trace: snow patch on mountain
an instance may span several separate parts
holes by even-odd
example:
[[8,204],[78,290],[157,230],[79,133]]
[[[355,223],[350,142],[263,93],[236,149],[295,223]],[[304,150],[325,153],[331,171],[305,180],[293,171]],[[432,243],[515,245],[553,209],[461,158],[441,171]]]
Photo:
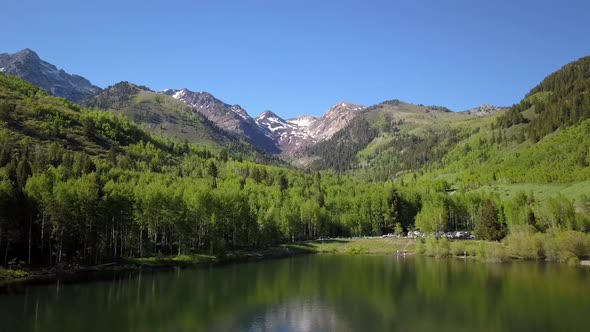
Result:
[[303,116],[295,117],[297,118],[288,119],[287,122],[295,125],[299,127],[306,128],[310,126],[313,122],[317,120],[317,118],[312,116],[304,115]]
[[171,96],[175,99],[180,99],[186,94],[186,90],[184,89],[182,89],[177,91]]
[[252,119],[245,110],[238,105],[232,105],[231,108],[232,111],[247,121],[252,121]]

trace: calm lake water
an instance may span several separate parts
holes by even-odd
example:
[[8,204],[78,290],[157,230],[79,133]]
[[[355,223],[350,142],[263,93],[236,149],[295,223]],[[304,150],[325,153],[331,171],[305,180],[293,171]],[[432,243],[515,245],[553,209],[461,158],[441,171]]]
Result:
[[323,255],[308,255],[292,258],[154,273],[144,273],[114,277],[107,281],[65,285],[28,286],[19,294],[0,294],[0,326],[2,331],[85,331],[389,331],[590,331],[590,268],[569,268],[563,265],[522,262],[507,264],[489,264],[460,259],[440,260],[418,257]]

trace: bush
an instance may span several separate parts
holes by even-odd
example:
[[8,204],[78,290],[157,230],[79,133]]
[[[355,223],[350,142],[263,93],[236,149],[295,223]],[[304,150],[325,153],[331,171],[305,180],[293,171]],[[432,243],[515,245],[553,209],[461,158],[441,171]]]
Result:
[[437,243],[436,252],[436,257],[441,258],[450,256],[450,243],[448,239],[443,237],[443,238],[438,239]]
[[[438,239],[432,236],[433,237],[427,237],[424,242],[421,241],[417,242],[416,251],[417,253],[421,253],[429,256],[438,257],[436,258],[448,257],[450,254],[450,241],[446,238],[442,238]],[[417,244],[420,243],[420,245]]]
[[565,231],[558,231],[560,230],[549,233],[542,237],[544,240],[544,251],[546,259],[550,261],[567,262],[573,257],[580,258],[588,257],[590,254],[590,238],[583,233],[582,232],[569,230]]
[[576,266],[580,265],[580,259],[577,257],[573,256],[573,257],[568,258],[567,261],[566,261],[569,266]]
[[452,255],[458,256],[462,256],[466,254],[466,247],[463,241],[452,241],[450,245],[450,251]]
[[471,243],[471,245],[470,246],[466,246],[467,248],[468,255],[475,257],[478,256],[478,253],[480,246],[479,244]]
[[425,254],[426,250],[424,239],[420,238],[418,239],[416,239],[416,241],[414,249],[416,253],[421,255]]
[[489,262],[505,262],[509,260],[509,256],[507,250],[503,245],[499,244],[494,244],[487,247],[486,255],[485,260]]
[[483,261],[490,262],[504,262],[509,260],[508,250],[505,246],[500,243],[488,242],[479,242],[475,248],[475,254],[477,258]]
[[10,279],[26,277],[28,274],[27,272],[19,269],[7,269],[3,267],[0,267],[0,279]]
[[524,259],[540,259],[543,255],[543,245],[541,237],[536,231],[534,227],[529,225],[516,225],[511,227],[510,234],[506,237],[505,242],[508,247],[508,250],[511,255]]
[[426,238],[425,243],[425,254],[429,256],[436,256],[437,252],[437,239],[434,237],[429,236],[429,237]]
[[367,250],[362,246],[358,246],[356,247],[351,247],[348,249],[348,253],[353,254],[362,254],[366,252]]
[[486,248],[486,243],[484,242],[479,242],[475,250],[475,251],[474,255],[479,258],[481,259],[485,259],[486,255],[487,257]]
[[564,249],[572,253],[577,257],[580,258],[588,257],[590,254],[590,239],[584,233],[577,231],[568,230],[558,234],[559,243],[560,242]]

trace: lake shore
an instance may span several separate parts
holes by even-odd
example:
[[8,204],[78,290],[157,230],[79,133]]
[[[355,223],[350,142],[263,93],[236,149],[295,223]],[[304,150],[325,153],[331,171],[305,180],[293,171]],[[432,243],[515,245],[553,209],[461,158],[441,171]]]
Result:
[[323,253],[340,254],[391,254],[397,251],[409,253],[408,249],[413,245],[414,240],[410,239],[371,237],[364,237],[360,238],[344,238],[306,241],[280,245],[275,247],[247,250],[237,250],[215,255],[201,254],[196,254],[172,256],[157,256],[141,258],[120,258],[112,262],[91,266],[65,266],[58,268],[45,268],[22,270],[6,270],[0,271],[0,287],[16,284],[31,284],[52,282],[58,280],[75,281],[79,279],[84,279],[85,275],[150,270],[162,270],[180,267],[202,266],[280,258],[304,254],[319,254]]
[[[121,272],[165,270],[178,267],[183,268],[187,267],[215,265],[286,257],[304,254],[378,255],[391,254],[410,255],[414,254],[437,257],[451,257],[475,259],[490,262],[503,262],[513,260],[522,260],[522,257],[508,255],[506,246],[497,242],[467,240],[449,241],[447,249],[438,242],[429,247],[428,242],[419,241],[415,239],[390,237],[359,237],[357,238],[334,238],[299,242],[260,249],[242,250],[237,250],[215,255],[201,254],[196,254],[172,256],[158,256],[139,258],[116,259],[116,261],[94,266],[67,266],[60,269],[54,268],[32,269],[27,271],[15,270],[3,270],[4,274],[0,273],[0,287],[15,284],[25,284],[44,283],[62,280],[74,282],[91,274],[105,274]],[[590,265],[590,261],[582,261],[579,265]]]

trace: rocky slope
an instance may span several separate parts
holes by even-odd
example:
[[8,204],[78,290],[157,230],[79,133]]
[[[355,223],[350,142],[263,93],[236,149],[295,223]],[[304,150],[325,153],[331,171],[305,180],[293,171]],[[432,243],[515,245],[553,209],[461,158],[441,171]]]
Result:
[[295,123],[289,122],[270,111],[265,111],[258,116],[255,120],[258,126],[267,131],[267,135],[275,141],[282,153],[292,156],[297,156],[303,147],[313,144],[316,141],[306,132],[305,128]]
[[236,144],[237,137],[222,130],[202,115],[189,106],[168,96],[156,93],[145,87],[126,82],[120,82],[105,89],[96,95],[84,101],[83,105],[88,107],[112,112],[116,114],[124,115],[134,122],[140,125],[149,131],[164,137],[172,137],[180,141],[186,140],[212,146],[226,146],[230,144]]
[[14,54],[0,53],[0,71],[7,75],[15,76],[27,81],[40,87],[48,93],[55,96],[63,97],[73,102],[79,102],[101,91],[99,87],[93,85],[86,79],[80,76],[66,73],[63,69],[59,69],[55,66],[43,60],[33,51],[28,48]]
[[300,155],[304,148],[330,138],[337,132],[347,126],[350,122],[364,107],[360,105],[353,104],[345,102],[341,102],[331,107],[322,117],[316,117],[305,115],[290,119],[285,120],[270,111],[265,111],[256,118],[256,123],[261,127],[269,131],[270,135],[277,143],[282,152],[288,155],[296,157]]
[[366,108],[363,106],[346,102],[340,102],[333,106],[322,116],[316,119],[304,118],[295,118],[298,123],[309,121],[307,125],[303,125],[307,133],[317,141],[325,140],[331,138],[334,134],[348,125],[352,119],[358,115],[360,110]]
[[187,89],[173,90],[175,89],[167,89],[161,92],[161,93],[172,97],[185,103],[194,109],[221,128],[229,132],[243,137],[251,143],[264,150],[271,153],[280,153],[277,143],[272,138],[269,131],[259,126],[255,121],[243,108],[238,105],[232,105],[225,103],[206,92],[194,92]]
[[472,115],[480,116],[484,116],[508,109],[508,107],[500,107],[489,104],[483,104],[479,106],[465,111],[464,112],[464,113]]

